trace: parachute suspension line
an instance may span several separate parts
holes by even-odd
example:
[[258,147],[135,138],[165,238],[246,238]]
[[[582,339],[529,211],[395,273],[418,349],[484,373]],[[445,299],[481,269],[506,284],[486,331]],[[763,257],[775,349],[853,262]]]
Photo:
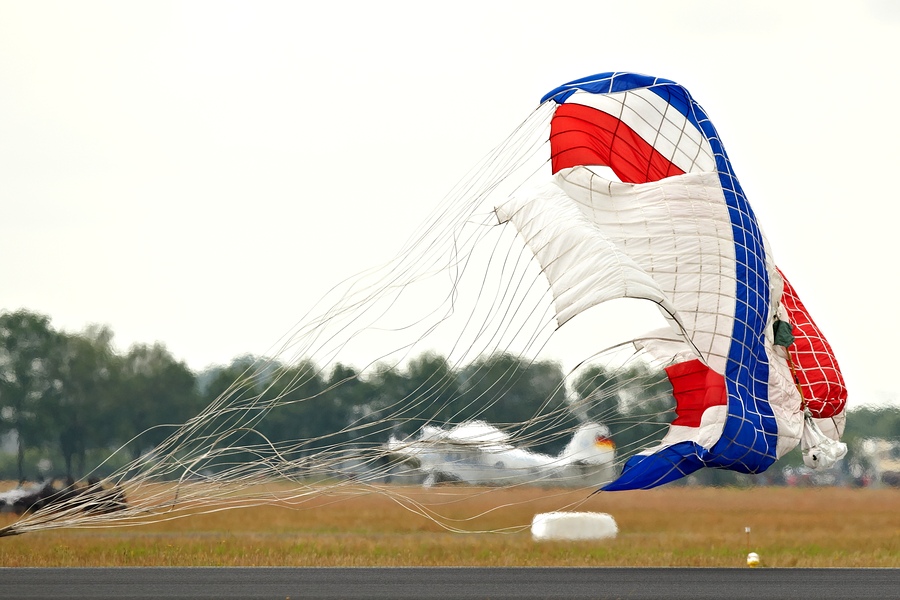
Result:
[[[402,505],[452,530],[463,531],[441,507],[471,497],[473,493],[455,489],[419,502],[403,489],[377,485],[387,479],[416,482],[420,471],[398,460],[385,446],[394,429],[429,424],[446,425],[447,412],[487,417],[510,390],[512,382],[540,366],[534,356],[523,362],[510,361],[499,374],[504,381],[493,383],[489,355],[510,352],[512,341],[520,339],[524,348],[540,348],[551,312],[541,308],[548,297],[534,290],[529,261],[511,235],[504,238],[492,211],[502,198],[548,167],[546,158],[535,159],[545,142],[552,107],[544,104],[460,183],[390,263],[333,287],[335,302],[314,308],[285,340],[275,358],[258,360],[243,367],[243,373],[200,414],[188,421],[153,450],[114,472],[106,481],[120,486],[129,503],[116,513],[90,512],[76,500],[26,514],[14,524],[0,531],[0,537],[59,527],[108,527],[168,521],[195,514],[275,503],[303,509],[309,500],[333,494],[343,496],[375,493],[408,500]],[[369,399],[373,416],[363,412],[328,434],[272,441],[266,436],[266,421],[285,418],[284,411],[311,411],[330,394],[346,391],[377,376],[379,360],[391,359],[390,371],[403,368],[396,356],[398,348],[406,355],[456,312],[466,317],[455,343],[465,352],[447,365],[467,375],[466,384],[476,387],[463,403],[445,397],[454,380],[435,375],[404,396],[387,400]],[[555,382],[537,409],[501,425],[516,431],[517,451],[527,452],[538,444],[558,444],[576,430],[565,407],[549,401],[561,396],[562,384]],[[366,365],[373,372],[354,372],[330,383],[323,391],[303,392],[306,383],[328,376],[324,366],[338,359],[354,338],[374,330],[412,333]],[[398,322],[382,321],[401,302],[401,294],[422,280],[448,272],[451,289],[442,304],[421,317],[417,312]],[[483,278],[474,309],[461,301],[465,270]],[[481,273],[476,251],[495,235],[496,272]],[[497,487],[478,494],[495,494],[522,484],[511,481],[515,468],[499,478]],[[290,362],[282,364],[276,358],[291,353]],[[464,360],[474,362],[474,367],[464,367]],[[502,501],[504,507],[522,501]],[[423,334],[414,327],[425,324]],[[517,348],[510,356],[522,356]],[[567,491],[551,494],[566,497]]]

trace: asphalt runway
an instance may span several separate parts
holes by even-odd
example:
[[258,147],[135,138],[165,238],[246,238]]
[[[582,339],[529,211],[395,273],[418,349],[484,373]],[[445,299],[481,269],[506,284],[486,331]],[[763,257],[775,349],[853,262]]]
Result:
[[178,598],[359,599],[553,599],[727,599],[788,598],[792,600],[867,599],[900,598],[900,569],[833,569],[573,568],[210,568],[0,568],[0,598],[14,600],[27,598],[158,599]]

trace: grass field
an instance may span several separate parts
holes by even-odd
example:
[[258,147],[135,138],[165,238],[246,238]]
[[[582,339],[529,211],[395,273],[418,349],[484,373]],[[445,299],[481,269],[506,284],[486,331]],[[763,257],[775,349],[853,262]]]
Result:
[[[587,493],[531,488],[496,490],[445,505],[441,511],[450,518],[464,518],[499,505],[508,505],[467,525],[479,529],[511,529],[506,533],[461,534],[448,532],[429,520],[403,509],[385,495],[374,494],[343,499],[321,498],[298,510],[275,506],[224,511],[138,527],[47,531],[0,539],[0,567],[100,566],[674,566],[727,567],[744,566],[748,545],[745,527],[751,527],[750,549],[760,554],[763,567],[900,567],[900,489],[668,487],[649,491],[598,494],[588,499],[577,509],[611,513],[621,530],[615,539],[590,542],[533,542],[528,527],[534,514],[582,500]],[[409,488],[405,494],[423,502],[440,501],[445,490]],[[13,521],[16,516],[3,513],[0,527]]]

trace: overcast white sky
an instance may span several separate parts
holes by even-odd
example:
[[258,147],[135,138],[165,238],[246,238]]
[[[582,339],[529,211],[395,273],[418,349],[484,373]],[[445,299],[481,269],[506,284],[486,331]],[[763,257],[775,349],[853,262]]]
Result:
[[896,103],[900,95],[895,62],[900,53],[900,3],[883,1],[726,3],[717,1],[463,2],[53,2],[0,0],[0,250],[2,254],[2,309],[26,308],[48,314],[57,328],[76,331],[93,322],[111,325],[121,350],[136,342],[160,341],[194,369],[269,349],[334,282],[390,257],[458,179],[530,114],[546,91],[571,79],[603,71],[630,70],[673,79],[686,86],[712,117],[782,267],[835,347],[851,389],[851,402],[900,402],[894,348],[900,335],[897,313],[897,187],[890,183],[898,168]]

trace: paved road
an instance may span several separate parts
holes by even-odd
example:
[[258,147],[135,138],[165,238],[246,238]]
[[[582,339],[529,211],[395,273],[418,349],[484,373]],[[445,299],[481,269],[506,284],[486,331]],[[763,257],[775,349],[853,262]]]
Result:
[[792,600],[875,599],[900,598],[900,569],[711,569],[657,568],[635,569],[605,568],[166,568],[0,569],[0,599],[47,598],[146,598],[161,599],[170,598],[363,599],[543,599],[692,599],[730,599],[788,598]]

